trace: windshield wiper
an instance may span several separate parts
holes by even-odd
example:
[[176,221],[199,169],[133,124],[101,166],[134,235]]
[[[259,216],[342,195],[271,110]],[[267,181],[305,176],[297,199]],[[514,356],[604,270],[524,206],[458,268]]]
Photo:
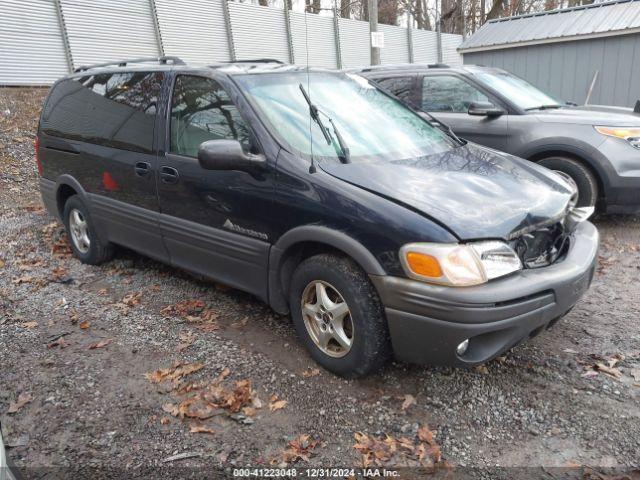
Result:
[[330,123],[333,129],[340,151],[337,151],[338,156],[342,163],[350,163],[350,157],[349,150],[333,119],[329,115],[318,109],[318,107],[312,103],[310,97],[302,84],[298,85],[309,107],[309,112],[311,117],[318,125],[328,145],[333,143],[330,133],[320,118],[320,114],[324,115]]
[[524,109],[524,111],[540,110],[544,110],[562,108],[562,105],[554,104],[551,104],[547,105],[542,105],[534,107]]

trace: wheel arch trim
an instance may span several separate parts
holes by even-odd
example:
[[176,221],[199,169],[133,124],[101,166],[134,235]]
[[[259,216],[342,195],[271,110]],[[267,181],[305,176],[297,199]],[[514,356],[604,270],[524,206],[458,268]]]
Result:
[[281,270],[288,251],[297,245],[309,242],[325,245],[343,252],[354,260],[368,275],[386,275],[386,271],[372,253],[361,243],[345,232],[319,225],[297,227],[287,232],[271,247],[269,257],[269,304],[277,311],[281,313],[288,313],[288,306],[287,295],[282,288]]

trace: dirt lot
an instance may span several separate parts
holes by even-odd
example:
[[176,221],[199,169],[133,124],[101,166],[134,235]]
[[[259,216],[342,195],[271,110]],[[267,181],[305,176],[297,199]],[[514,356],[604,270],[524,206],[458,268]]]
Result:
[[586,466],[602,472],[607,466],[629,472],[640,463],[640,217],[596,218],[602,237],[600,267],[589,293],[566,318],[549,331],[480,369],[461,370],[392,364],[381,373],[365,380],[346,381],[318,369],[298,344],[289,318],[277,315],[249,295],[201,280],[128,251],[120,251],[115,260],[100,267],[84,266],[68,254],[62,228],[45,213],[40,204],[33,150],[34,130],[44,90],[0,89],[0,421],[10,447],[9,455],[20,467],[105,468],[132,477],[152,467],[156,477],[186,475],[185,467],[206,467],[209,471],[243,465],[362,466],[363,460],[392,466],[434,463],[462,474],[477,466],[475,478],[566,478],[567,471],[552,468]]

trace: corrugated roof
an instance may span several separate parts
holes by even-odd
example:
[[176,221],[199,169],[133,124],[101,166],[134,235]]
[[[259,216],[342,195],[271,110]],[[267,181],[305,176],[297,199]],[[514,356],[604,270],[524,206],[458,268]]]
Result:
[[506,48],[523,44],[529,44],[577,39],[583,36],[615,35],[617,31],[625,33],[633,29],[640,29],[640,0],[616,0],[583,6],[504,18],[489,21],[479,30],[462,43],[459,50],[481,50],[491,48]]

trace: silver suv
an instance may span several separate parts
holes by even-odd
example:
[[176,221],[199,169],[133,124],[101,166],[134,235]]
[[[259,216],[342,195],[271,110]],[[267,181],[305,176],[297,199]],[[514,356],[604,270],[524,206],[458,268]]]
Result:
[[431,65],[408,64],[395,66],[370,67],[358,71],[418,110],[423,116],[436,119],[453,130],[461,138],[527,159],[564,174],[574,181],[579,191],[578,206],[598,206],[601,211],[611,213],[640,213],[640,111],[627,108],[604,106],[578,106],[556,99],[520,78],[501,69],[469,65],[453,68],[441,64]]

